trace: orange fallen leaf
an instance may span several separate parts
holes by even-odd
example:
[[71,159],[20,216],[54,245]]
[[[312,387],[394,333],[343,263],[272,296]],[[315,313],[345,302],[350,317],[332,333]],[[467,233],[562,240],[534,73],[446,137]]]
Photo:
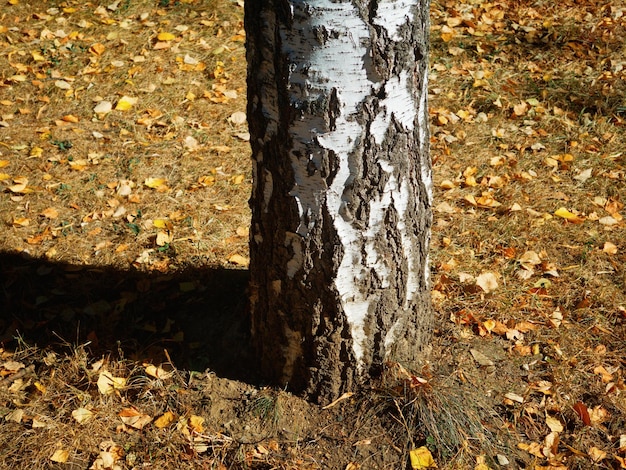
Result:
[[30,225],[30,219],[22,217],[17,217],[19,218],[14,218],[12,222],[13,226],[18,227],[25,227]]
[[49,219],[54,219],[58,217],[58,212],[55,208],[51,207],[49,207],[41,212],[40,216],[41,215]]
[[154,423],[156,427],[160,429],[164,428],[168,426],[175,420],[175,416],[173,412],[169,411],[166,411],[165,413],[156,419]]
[[118,415],[124,424],[140,430],[152,421],[152,417],[146,414],[141,412],[133,407],[132,407],[122,409]]
[[89,51],[97,55],[101,55],[106,49],[104,45],[100,43],[96,43],[90,47]]
[[71,115],[66,115],[61,118],[63,121],[71,123],[77,123],[81,120],[78,117],[70,114]]

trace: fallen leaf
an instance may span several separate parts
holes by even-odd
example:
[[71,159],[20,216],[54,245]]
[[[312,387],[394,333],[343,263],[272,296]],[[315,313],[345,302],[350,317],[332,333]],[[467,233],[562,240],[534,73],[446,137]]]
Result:
[[68,461],[69,457],[69,451],[62,449],[57,449],[50,458],[53,462],[60,463],[65,463]]
[[546,423],[549,428],[552,432],[558,432],[556,433],[562,432],[564,428],[561,422],[556,418],[550,416],[546,416]]
[[183,144],[186,149],[191,152],[198,150],[200,146],[199,142],[195,138],[191,136],[187,136],[184,140],[184,144]]
[[16,372],[25,367],[25,364],[21,362],[10,360],[1,364],[2,367],[6,370],[12,372]]
[[79,424],[83,424],[89,421],[93,416],[93,412],[85,408],[79,408],[72,411],[72,416]]
[[27,188],[28,182],[29,181],[27,177],[16,177],[18,178],[14,178],[13,182],[16,184],[9,186],[9,190],[12,192],[17,193],[22,193],[26,192]]
[[245,177],[243,174],[238,174],[240,175],[234,175],[230,180],[232,184],[237,185],[241,184],[244,181]]
[[603,225],[608,226],[616,225],[618,222],[618,220],[611,216],[606,216],[599,219],[598,222]]
[[517,447],[522,450],[526,451],[532,455],[539,457],[543,459],[544,457],[540,444],[535,442],[533,442],[529,444],[525,443],[518,443]]
[[603,252],[608,254],[613,255],[617,254],[618,250],[618,249],[616,245],[612,243],[607,241],[604,245],[602,250]]
[[412,470],[420,470],[437,467],[436,463],[430,451],[425,445],[416,449],[411,450],[409,454],[410,458],[411,466]]
[[520,403],[524,403],[524,401],[525,401],[523,397],[515,393],[511,392],[507,392],[504,396],[506,398],[512,401]]
[[576,413],[586,426],[591,426],[591,420],[587,407],[580,401],[579,401],[573,405],[573,408]]
[[133,407],[129,407],[121,410],[118,415],[123,423],[136,429],[141,429],[151,422],[152,418],[148,415],[141,412],[137,409]]
[[177,37],[173,34],[168,32],[162,32],[157,35],[157,39],[160,41],[170,41],[175,39]]
[[119,377],[114,377],[109,371],[100,372],[99,377],[97,383],[98,388],[101,394],[105,395],[113,393],[117,389],[123,389],[126,385],[126,379]]
[[57,210],[53,207],[47,207],[49,208],[45,209],[41,212],[41,215],[48,219],[56,219],[59,215],[59,211]]
[[240,266],[245,267],[249,266],[249,262],[250,262],[249,258],[242,256],[238,254],[232,254],[228,259],[229,262]]
[[104,53],[106,49],[104,45],[100,43],[95,43],[97,44],[93,44],[90,48],[89,51],[97,55],[100,55]]
[[145,370],[147,374],[157,379],[165,380],[170,378],[173,374],[172,372],[168,372],[159,366],[158,367],[151,364],[144,364]]
[[79,160],[68,161],[69,165],[72,170],[78,171],[82,171],[86,169],[90,164],[88,160],[82,159],[77,159]]
[[124,96],[123,97],[119,99],[116,105],[115,109],[121,111],[127,111],[131,109],[138,101],[138,98],[134,97]]
[[176,417],[174,413],[170,411],[166,411],[166,412],[155,420],[154,424],[157,428],[161,429],[166,427],[173,423]]
[[593,461],[597,463],[606,458],[607,454],[606,452],[594,446],[592,446],[588,451],[589,456]]
[[479,275],[476,279],[476,284],[486,293],[490,293],[494,291],[498,288],[498,283],[496,275],[492,272],[484,272]]
[[204,433],[204,423],[205,419],[202,417],[195,415],[191,415],[189,419],[189,425],[194,432],[200,434]]
[[247,122],[247,118],[246,113],[241,111],[237,111],[230,116],[228,120],[232,123],[236,125],[241,125],[246,123]]
[[64,80],[58,80],[56,81],[55,82],[55,86],[60,89],[65,90],[69,90],[72,88],[71,84]]
[[527,251],[517,260],[523,268],[529,271],[533,271],[535,266],[541,264],[541,260],[536,252],[532,251]]
[[475,361],[482,367],[485,367],[494,366],[494,362],[484,354],[481,352],[475,349],[470,349],[470,352]]
[[563,218],[569,222],[577,224],[584,222],[585,219],[569,211],[565,208],[561,207],[555,211],[554,214],[555,215],[559,217]]
[[167,188],[166,184],[167,180],[164,178],[157,178],[149,177],[144,180],[144,185],[150,188],[159,190],[163,188]]
[[19,408],[10,412],[4,416],[4,420],[17,423],[21,423],[24,417],[24,410]]
[[156,236],[155,243],[159,246],[164,246],[167,244],[171,243],[173,239],[173,233],[169,231],[159,230],[161,231],[158,231]]
[[584,170],[574,177],[574,179],[581,182],[581,183],[585,183],[586,181],[592,177],[592,169],[590,168],[585,170]]
[[98,104],[93,108],[93,112],[97,114],[106,114],[112,111],[112,103],[108,101],[102,101],[98,102]]

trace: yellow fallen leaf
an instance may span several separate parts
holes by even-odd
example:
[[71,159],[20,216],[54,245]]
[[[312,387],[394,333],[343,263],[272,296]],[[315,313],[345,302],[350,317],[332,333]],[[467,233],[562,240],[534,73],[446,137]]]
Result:
[[454,38],[456,34],[454,30],[448,26],[443,26],[441,30],[441,38],[444,42],[448,42],[452,40],[452,38]]
[[162,32],[158,34],[157,39],[160,41],[170,41],[174,39],[175,39],[176,36],[174,34],[167,32]]
[[33,60],[35,60],[37,62],[42,62],[46,61],[46,59],[40,52],[36,51],[32,51],[31,53]]
[[10,161],[6,160],[0,160],[0,168],[3,168],[9,165],[10,163]]
[[30,157],[34,157],[33,158],[42,156],[44,151],[41,147],[34,147],[30,150],[29,155]]
[[421,447],[410,451],[410,456],[411,468],[414,470],[421,470],[431,468],[437,468],[437,466],[430,451],[425,445]]
[[144,184],[146,186],[153,189],[157,189],[162,187],[166,185],[167,181],[165,178],[156,178],[150,177],[145,179]]
[[231,176],[231,180],[232,184],[237,185],[241,184],[244,181],[245,177],[243,174],[239,174],[232,177]]
[[77,160],[69,161],[69,165],[72,170],[78,171],[82,171],[86,169],[89,165],[89,161],[84,159],[81,159]]
[[202,417],[195,415],[191,415],[189,421],[189,425],[192,429],[195,432],[200,434],[204,432],[204,423],[205,419]]
[[123,96],[117,103],[115,109],[121,111],[125,111],[129,110],[138,102],[138,98],[136,97]]
[[546,416],[546,423],[550,430],[553,432],[559,433],[563,431],[564,428],[563,425],[559,419],[550,416]]
[[60,463],[65,463],[68,461],[69,457],[69,451],[62,449],[57,449],[50,458],[53,462]]
[[209,176],[200,176],[197,181],[201,186],[209,186],[214,184],[215,182],[215,177],[211,175],[207,175]]
[[158,418],[156,419],[154,423],[156,427],[161,429],[166,427],[170,425],[175,419],[175,415],[171,411],[167,411],[162,415]]
[[540,444],[535,442],[530,442],[532,443],[518,443],[517,447],[522,450],[526,451],[532,455],[542,458],[544,458]]
[[584,218],[582,218],[564,208],[565,207],[561,207],[555,211],[554,215],[565,219],[569,222],[577,224],[580,223],[584,222]]
[[157,228],[165,229],[169,229],[173,228],[171,222],[166,219],[157,219],[153,220],[153,226]]

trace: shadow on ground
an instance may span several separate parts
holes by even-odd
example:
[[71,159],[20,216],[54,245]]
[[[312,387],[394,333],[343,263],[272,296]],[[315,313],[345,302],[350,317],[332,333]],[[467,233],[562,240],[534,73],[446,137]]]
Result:
[[222,377],[256,383],[255,366],[249,346],[249,323],[247,315],[246,292],[249,271],[209,267],[186,269],[176,273],[156,274],[94,266],[79,266],[25,257],[20,254],[0,253],[0,344],[10,348],[22,343],[61,350],[84,344],[93,355],[112,354],[137,360],[159,363],[167,360],[168,354],[176,367],[202,371],[208,368]]

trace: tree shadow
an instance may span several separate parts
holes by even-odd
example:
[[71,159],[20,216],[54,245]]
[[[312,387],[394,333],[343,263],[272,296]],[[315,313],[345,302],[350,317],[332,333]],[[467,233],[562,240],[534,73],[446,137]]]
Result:
[[61,350],[83,344],[94,355],[107,354],[156,363],[167,361],[169,356],[176,367],[201,371],[209,369],[224,377],[254,383],[258,381],[254,357],[250,350],[247,296],[248,271],[210,267],[192,268],[165,274],[114,269],[110,267],[73,265],[26,257],[20,254],[0,252],[0,345],[10,348],[22,343]]

